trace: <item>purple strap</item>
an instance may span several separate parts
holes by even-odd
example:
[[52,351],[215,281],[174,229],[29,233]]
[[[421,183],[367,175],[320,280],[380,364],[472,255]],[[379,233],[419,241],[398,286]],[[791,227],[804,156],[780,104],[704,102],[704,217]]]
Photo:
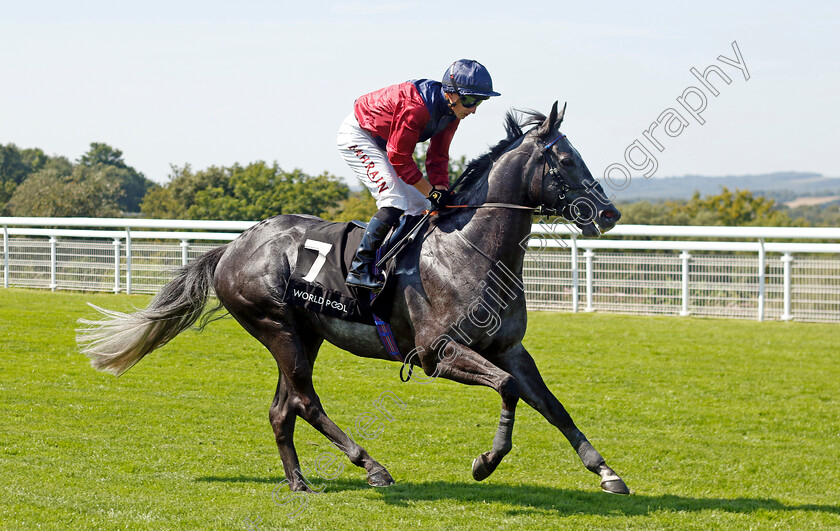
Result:
[[[390,356],[400,361],[405,361],[399,350],[393,333],[389,324],[381,319],[375,313],[373,315],[378,334],[383,345]],[[374,276],[378,276],[380,271],[374,264],[373,269]],[[376,257],[376,262],[379,261],[381,253],[381,248],[377,250]],[[375,293],[371,292],[371,301],[375,297]]]

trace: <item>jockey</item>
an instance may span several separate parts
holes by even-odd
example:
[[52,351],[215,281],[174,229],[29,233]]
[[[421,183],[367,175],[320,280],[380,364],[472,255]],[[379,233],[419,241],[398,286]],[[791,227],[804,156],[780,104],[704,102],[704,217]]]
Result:
[[[443,208],[449,198],[449,146],[460,121],[475,112],[482,101],[501,94],[493,90],[491,76],[485,67],[476,61],[463,59],[453,63],[446,71],[441,82],[427,79],[412,80],[387,87],[360,97],[355,101],[354,109],[340,126],[337,139],[339,151],[359,179],[364,183],[375,199],[378,210],[369,223],[357,251],[346,280],[348,285],[378,291],[383,285],[373,275],[373,264],[377,251],[387,234],[403,214],[416,215],[428,210]],[[414,161],[413,154],[416,144],[430,139],[425,163],[428,180]]]

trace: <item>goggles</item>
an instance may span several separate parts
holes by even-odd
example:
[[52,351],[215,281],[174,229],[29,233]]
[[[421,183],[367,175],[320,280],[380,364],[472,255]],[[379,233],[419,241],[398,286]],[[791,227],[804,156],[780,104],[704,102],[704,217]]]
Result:
[[472,108],[478,106],[480,103],[489,98],[486,96],[482,96],[466,95],[458,93],[458,95],[462,105],[466,108]]
[[452,72],[452,68],[455,64],[454,62],[451,68],[450,66],[450,80],[453,87],[460,100],[462,105],[466,108],[472,108],[477,106],[483,101],[489,98],[488,96],[465,95],[461,93],[456,82],[455,83],[454,75]]

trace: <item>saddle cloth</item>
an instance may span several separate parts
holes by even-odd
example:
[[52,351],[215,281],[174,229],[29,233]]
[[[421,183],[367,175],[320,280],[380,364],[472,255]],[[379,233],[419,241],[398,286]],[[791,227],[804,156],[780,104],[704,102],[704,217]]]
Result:
[[[297,261],[287,284],[283,299],[287,303],[312,311],[350,321],[373,325],[389,319],[394,286],[393,259],[385,267],[385,285],[379,293],[372,297],[369,290],[350,288],[345,281],[349,268],[366,228],[365,224],[356,221],[345,223],[318,221],[305,230],[302,245],[298,250]],[[377,256],[382,256],[406,233],[416,220],[404,216],[401,222],[381,248]]]

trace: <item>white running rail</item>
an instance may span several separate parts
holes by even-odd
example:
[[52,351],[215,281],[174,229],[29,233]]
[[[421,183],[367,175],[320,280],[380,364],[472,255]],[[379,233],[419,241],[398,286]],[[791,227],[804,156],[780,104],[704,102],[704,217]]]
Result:
[[[569,224],[535,223],[530,238],[520,244],[528,248],[523,273],[529,310],[598,311],[638,314],[707,316],[712,317],[840,322],[840,228],[664,226],[619,225],[601,239],[582,239]],[[220,244],[230,241],[257,222],[100,218],[46,218],[0,217],[3,234],[2,286],[153,294],[165,283],[171,271]]]

